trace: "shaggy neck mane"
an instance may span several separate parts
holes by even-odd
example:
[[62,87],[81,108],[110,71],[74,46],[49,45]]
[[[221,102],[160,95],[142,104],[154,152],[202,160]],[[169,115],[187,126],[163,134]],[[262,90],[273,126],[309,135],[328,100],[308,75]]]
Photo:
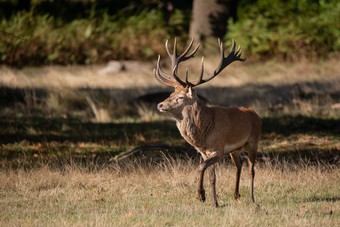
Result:
[[181,134],[189,143],[195,147],[200,148],[205,148],[205,140],[208,133],[213,126],[214,120],[213,116],[210,109],[204,104],[199,100],[191,105],[188,105],[184,107],[180,117],[176,117],[176,124]]

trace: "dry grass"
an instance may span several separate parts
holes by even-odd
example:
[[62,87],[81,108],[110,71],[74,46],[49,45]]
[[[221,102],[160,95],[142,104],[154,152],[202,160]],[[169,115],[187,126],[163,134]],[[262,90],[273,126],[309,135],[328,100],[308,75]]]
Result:
[[22,70],[17,70],[5,67],[2,67],[0,71],[0,85],[15,88],[68,88],[72,89],[77,88],[114,88],[118,89],[123,88],[145,88],[157,83],[154,78],[151,69],[149,70],[144,69],[139,71],[122,72],[111,74],[101,74],[100,71],[106,66],[70,66],[66,67],[60,66],[44,66],[46,67],[34,68],[26,68]]
[[[137,115],[142,120],[149,121],[163,119],[165,115],[155,113],[156,109],[154,103],[150,106],[136,106],[130,104],[143,95],[172,90],[171,88],[160,85],[154,78],[152,70],[152,63],[143,63],[143,67],[136,67],[128,71],[109,74],[101,73],[106,66],[47,66],[39,68],[26,68],[19,70],[0,66],[0,86],[24,97],[24,103],[15,104],[16,100],[5,102],[4,106],[13,104],[19,109],[15,113],[22,113],[30,115],[34,110],[42,109],[44,114],[53,117],[69,116],[82,118],[86,121],[90,120],[94,122],[109,122],[134,121]],[[268,62],[262,63],[235,63],[230,66],[212,81],[198,88],[198,93],[208,100],[211,104],[227,106],[236,105],[251,106],[262,116],[271,116],[276,114],[287,115],[299,115],[328,118],[339,118],[340,111],[332,107],[339,105],[340,67],[337,63],[338,59],[330,59],[319,62],[306,62],[302,61],[297,63]],[[180,71],[188,67],[192,80],[198,74],[200,59],[196,58],[184,64]],[[218,57],[207,57],[205,64],[206,75],[214,70]],[[302,92],[298,92],[295,88],[297,83]],[[10,111],[4,111],[4,114],[13,115]],[[4,94],[3,101],[10,98]]]
[[249,178],[245,167],[241,180],[240,190],[242,196],[240,204],[233,200],[233,190],[235,170],[233,166],[218,165],[217,172],[217,191],[221,207],[216,209],[209,204],[210,189],[207,183],[208,201],[203,204],[196,199],[197,164],[190,161],[171,160],[163,164],[145,167],[130,165],[122,169],[117,166],[109,168],[90,171],[86,168],[73,165],[66,167],[62,170],[45,166],[39,169],[23,170],[2,170],[0,174],[0,225],[5,226],[11,225],[18,226],[82,226],[86,225],[99,226],[215,226],[340,226],[340,193],[339,184],[340,174],[339,167],[291,165],[285,162],[265,163],[257,166],[255,186],[256,204],[248,204],[248,182]]
[[[210,206],[210,188],[206,181],[207,202],[203,204],[196,199],[197,165],[194,161],[169,160],[163,164],[151,165],[128,165],[123,168],[116,165],[101,167],[90,161],[81,167],[77,164],[72,164],[72,158],[60,166],[52,166],[49,162],[29,168],[28,156],[51,155],[73,151],[80,156],[85,152],[93,150],[104,153],[110,151],[116,152],[143,144],[166,143],[183,146],[183,141],[168,122],[161,122],[167,117],[158,115],[144,104],[133,108],[127,101],[144,94],[164,89],[154,79],[151,70],[145,70],[108,75],[100,74],[101,66],[71,67],[49,67],[15,70],[4,67],[0,68],[0,85],[6,88],[18,88],[20,92],[28,89],[21,104],[10,105],[12,101],[4,100],[3,117],[1,130],[3,141],[11,141],[0,145],[5,157],[18,154],[19,158],[12,160],[14,165],[6,165],[6,157],[2,161],[0,172],[0,226],[110,226],[311,226],[340,226],[340,166],[330,166],[325,162],[288,162],[285,158],[270,160],[266,155],[256,167],[255,190],[256,205],[248,203],[249,190],[248,186],[249,178],[245,167],[241,179],[241,204],[233,200],[235,173],[234,167],[219,163],[217,170],[217,192],[221,206],[218,210]],[[324,116],[326,118],[280,118],[280,114],[295,115],[280,98],[292,92],[276,93],[271,90],[286,89],[283,85],[306,81],[321,81],[325,79],[339,83],[340,65],[334,59],[323,62],[291,64],[268,62],[264,64],[234,64],[200,91],[207,98],[214,98],[217,104],[223,105],[232,100],[237,104],[249,99],[250,106],[267,108],[259,113],[266,117],[266,111],[274,111],[275,118],[266,118],[263,138],[260,148],[261,153],[290,153],[293,159],[297,150],[312,155],[315,150],[319,152],[334,152],[335,164],[339,157],[339,135],[337,130],[328,124],[337,124],[337,120],[326,121],[331,115],[316,112],[326,110],[339,99],[330,99],[329,103],[314,99],[300,101],[311,106],[311,110],[305,106],[293,105],[298,114]],[[197,59],[187,66],[193,76],[201,59]],[[215,66],[213,59],[206,61],[206,71],[211,72]],[[269,110],[270,104],[276,104],[275,97],[284,108]],[[47,89],[46,97],[34,93],[36,88]],[[339,119],[339,110],[334,110],[334,119]],[[140,118],[135,115],[127,115],[134,108]],[[87,92],[76,90],[80,88],[90,88]],[[319,90],[315,87],[314,92],[319,99]],[[68,118],[80,120],[73,124]],[[134,124],[118,123],[131,120]],[[115,124],[96,124],[111,121]],[[310,127],[311,122],[321,129]],[[28,122],[23,116],[33,117]],[[155,120],[159,121],[152,124],[144,123]],[[298,126],[307,128],[300,132]],[[95,94],[97,88],[104,90]],[[265,90],[267,85],[274,89]],[[333,83],[332,90],[338,85]]]
[[[81,87],[92,88],[137,88],[160,87],[162,86],[154,79],[152,69],[155,63],[145,63],[137,69],[129,71],[106,74],[101,73],[105,66],[69,66],[65,67],[59,66],[48,66],[37,68],[26,68],[22,70],[16,70],[2,66],[0,72],[0,85],[8,87],[19,88],[77,88]],[[303,61],[295,63],[273,62],[269,61],[264,63],[235,63],[231,65],[216,78],[202,87],[211,86],[217,87],[234,86],[239,86],[250,83],[261,84],[270,84],[274,85],[298,82],[328,79],[339,79],[340,66],[337,59],[331,59],[318,62],[309,62]],[[194,80],[199,74],[201,58],[197,57],[188,62],[183,63],[180,69],[184,76],[184,69],[188,66],[190,77]],[[205,70],[206,74],[213,72],[219,60],[218,57],[208,56],[205,61]]]

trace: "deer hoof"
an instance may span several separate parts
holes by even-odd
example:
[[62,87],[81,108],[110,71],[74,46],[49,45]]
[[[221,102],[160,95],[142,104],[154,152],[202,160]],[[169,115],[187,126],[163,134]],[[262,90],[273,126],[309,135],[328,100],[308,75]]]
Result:
[[205,202],[206,197],[205,196],[205,191],[203,190],[198,190],[198,198],[201,202]]
[[241,197],[239,193],[235,193],[234,196],[235,201],[236,200],[240,200],[240,196]]
[[213,205],[216,209],[217,207],[218,209],[219,205],[217,201],[213,201]]

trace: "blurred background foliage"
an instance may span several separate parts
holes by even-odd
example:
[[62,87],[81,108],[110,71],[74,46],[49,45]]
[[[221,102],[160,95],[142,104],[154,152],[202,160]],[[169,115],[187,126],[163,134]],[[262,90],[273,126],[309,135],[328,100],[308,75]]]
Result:
[[315,59],[321,57],[331,57],[338,53],[340,46],[340,1],[332,0],[254,0],[250,1],[242,0],[238,8],[238,21],[229,20],[229,31],[226,36],[229,39],[233,38],[237,40],[247,52],[253,56],[262,57],[276,57],[295,60],[302,57]]
[[[192,0],[141,0],[117,0],[113,1],[103,0],[98,1],[90,0],[61,0],[57,1],[35,0],[28,1],[14,0],[0,0],[0,63],[18,67],[29,65],[62,64],[93,64],[104,63],[114,59],[154,60],[158,54],[164,54],[164,40],[176,37],[184,43],[188,38],[192,8]],[[288,60],[326,58],[338,55],[340,47],[340,2],[336,0],[239,0],[236,19],[229,19],[227,33],[224,37],[225,40],[235,39],[242,47],[247,56],[255,60],[273,58]]]

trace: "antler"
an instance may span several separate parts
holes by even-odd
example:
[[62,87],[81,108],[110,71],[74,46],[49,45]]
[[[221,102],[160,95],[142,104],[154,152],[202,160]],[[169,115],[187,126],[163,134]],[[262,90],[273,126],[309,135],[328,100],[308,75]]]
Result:
[[[177,42],[175,38],[174,45],[174,46],[172,54],[170,52],[168,45],[168,39],[165,44],[165,48],[168,54],[171,61],[172,67],[172,75],[170,75],[166,73],[161,69],[160,64],[160,55],[158,58],[156,69],[154,70],[155,78],[162,84],[175,87],[179,85],[185,87],[189,84],[185,83],[187,82],[187,78],[186,77],[186,82],[183,82],[177,75],[178,68],[178,64],[183,61],[185,61],[194,56],[200,46],[200,44],[188,55],[187,55],[193,44],[194,40],[193,38],[185,51],[179,56],[178,57],[177,50]],[[174,77],[175,81],[171,80]]]
[[[187,55],[187,54],[192,46],[194,40],[192,39],[187,49],[179,57],[177,54],[177,43],[175,38],[173,53],[171,55],[168,45],[168,41],[166,41],[165,46],[167,52],[171,60],[172,66],[172,76],[164,72],[163,71],[160,66],[160,57],[159,55],[156,68],[154,71],[155,76],[158,81],[162,84],[175,87],[179,85],[185,87],[189,86],[190,87],[194,87],[209,81],[215,77],[225,68],[230,64],[235,61],[245,61],[246,59],[241,57],[242,51],[239,46],[237,50],[235,51],[236,42],[233,40],[232,48],[227,57],[224,56],[224,52],[223,43],[218,39],[220,49],[221,59],[219,64],[212,74],[208,75],[207,79],[203,79],[204,69],[204,57],[202,57],[201,68],[201,72],[198,81],[192,82],[192,83],[188,81],[188,69],[186,69],[186,78],[185,82],[180,79],[177,75],[178,64],[183,61],[187,60],[194,56],[200,46],[199,44],[191,54]],[[173,78],[177,81],[173,81],[172,79]]]
[[223,43],[222,43],[219,38],[218,41],[220,49],[221,59],[219,64],[212,74],[208,75],[207,79],[203,79],[203,72],[204,58],[202,58],[201,69],[201,73],[198,81],[191,83],[189,82],[188,86],[194,87],[209,81],[215,77],[225,68],[230,64],[235,61],[244,61],[247,59],[245,58],[241,58],[242,51],[239,46],[237,50],[235,51],[236,42],[232,39],[232,46],[228,56],[226,57],[224,56],[224,52]]

